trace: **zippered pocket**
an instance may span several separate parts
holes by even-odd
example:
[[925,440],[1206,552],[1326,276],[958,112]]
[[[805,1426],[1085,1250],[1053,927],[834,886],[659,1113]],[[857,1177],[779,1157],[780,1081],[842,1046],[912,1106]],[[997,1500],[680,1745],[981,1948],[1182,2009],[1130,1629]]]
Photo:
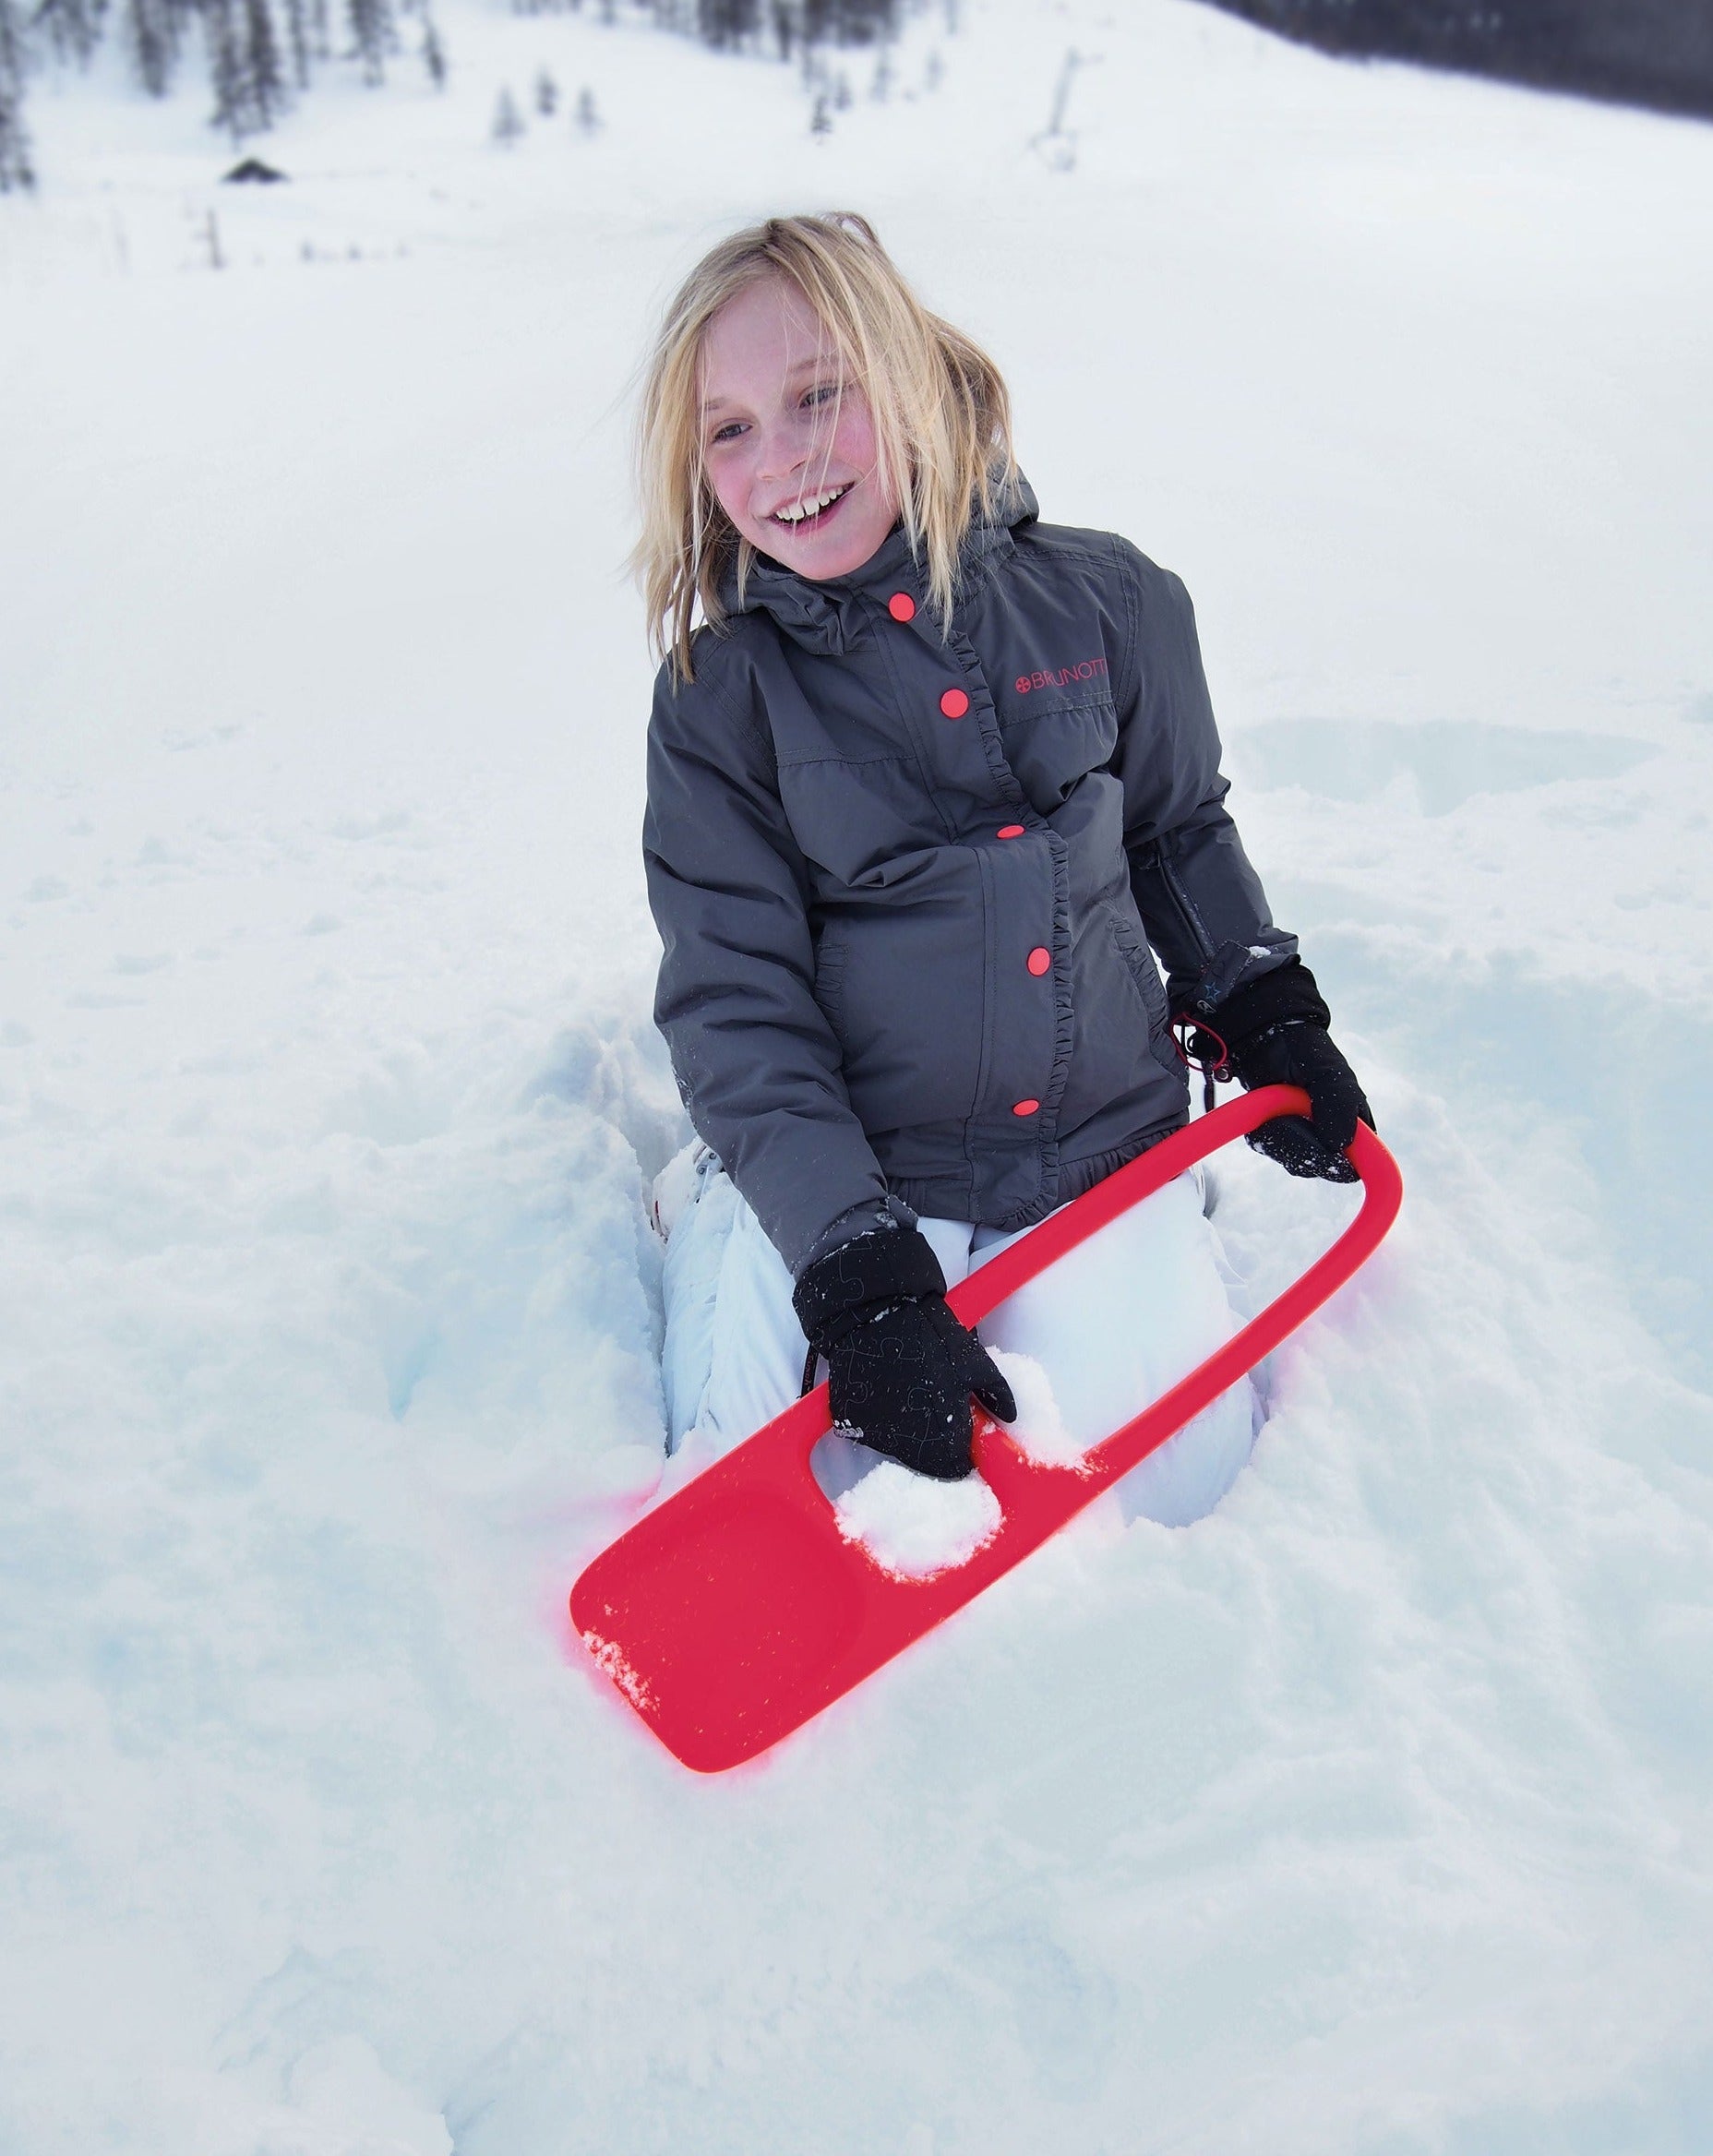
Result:
[[1151,951],[1118,906],[1112,906],[1108,916],[1113,942],[1139,994],[1148,1026],[1150,1049],[1157,1062],[1175,1077],[1181,1074],[1182,1065],[1171,1036],[1168,998]]

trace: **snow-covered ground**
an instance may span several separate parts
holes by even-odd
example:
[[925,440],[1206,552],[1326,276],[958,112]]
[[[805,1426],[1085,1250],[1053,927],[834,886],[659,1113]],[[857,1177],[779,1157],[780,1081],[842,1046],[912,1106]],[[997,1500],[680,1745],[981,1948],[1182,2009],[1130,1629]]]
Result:
[[[34,87],[40,198],[0,201],[1,1517],[0,2147],[10,2156],[520,2156],[1206,2151],[1208,2156],[1703,2156],[1713,2141],[1713,128],[1309,55],[1181,0],[993,0],[917,18],[884,104],[857,94],[819,142],[793,72],[569,17],[465,5],[444,12],[451,88],[329,89],[259,146],[291,185],[222,190],[201,90],[154,107],[107,74]],[[1272,1421],[1228,1502],[1187,1532],[1092,1516],[769,1761],[713,1782],[678,1770],[573,1654],[563,1598],[581,1562],[633,1514],[655,1471],[654,1262],[639,1192],[683,1134],[648,1014],[653,952],[636,857],[648,667],[625,554],[627,392],[653,311],[699,249],[740,217],[829,202],[866,208],[934,304],[988,341],[1014,383],[1024,461],[1052,518],[1123,528],[1194,591],[1249,846],[1321,976],[1408,1183],[1406,1215],[1372,1269],[1277,1359]],[[1264,1285],[1301,1261],[1350,1205],[1242,1157],[1226,1172],[1226,1240]],[[546,65],[606,123],[583,138],[564,111],[505,151],[485,140],[496,97]],[[1079,50],[1073,163],[1036,148],[1065,49]]]

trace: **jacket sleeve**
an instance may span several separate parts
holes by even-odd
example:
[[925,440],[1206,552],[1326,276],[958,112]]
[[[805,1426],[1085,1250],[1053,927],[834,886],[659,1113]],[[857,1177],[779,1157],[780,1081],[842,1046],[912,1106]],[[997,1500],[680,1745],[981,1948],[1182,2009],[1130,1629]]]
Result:
[[675,685],[662,669],[650,729],[644,860],[650,903],[664,946],[655,1008],[680,1093],[696,1131],[716,1154],[794,1276],[826,1250],[876,1224],[889,1209],[885,1180],[845,1092],[838,1043],[816,999],[808,870],[781,806],[771,741],[703,679]]
[[1264,891],[1224,804],[1229,785],[1219,773],[1220,749],[1190,598],[1181,581],[1120,541],[1131,612],[1128,651],[1116,689],[1120,737],[1113,766],[1125,789],[1125,840],[1133,894],[1149,940],[1167,965],[1171,1009],[1210,1014],[1238,985],[1271,971],[1297,953],[1297,940],[1274,925]]

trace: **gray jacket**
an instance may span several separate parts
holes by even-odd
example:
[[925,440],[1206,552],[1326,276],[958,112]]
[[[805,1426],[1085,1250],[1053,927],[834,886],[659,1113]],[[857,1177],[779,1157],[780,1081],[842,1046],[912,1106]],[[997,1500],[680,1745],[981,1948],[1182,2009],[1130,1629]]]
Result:
[[949,639],[943,638],[901,529],[849,580],[816,584],[763,561],[725,633],[698,632],[691,683],[661,671],[652,717],[644,848],[650,899],[665,947],[655,1009],[688,1110],[795,1274],[888,1207],[1012,1228],[1036,1221],[1186,1120],[1189,1097],[1151,945],[1170,969],[1171,1009],[1211,1004],[1296,952],[1276,927],[1231,820],[1190,600],[1180,583],[1117,535],[1042,525],[1026,485],[1006,519],[972,531]]

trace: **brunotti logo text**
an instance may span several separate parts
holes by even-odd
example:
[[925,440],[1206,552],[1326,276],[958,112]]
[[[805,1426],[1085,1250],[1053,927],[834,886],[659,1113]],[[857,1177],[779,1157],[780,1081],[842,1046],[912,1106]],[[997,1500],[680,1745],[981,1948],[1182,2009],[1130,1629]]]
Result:
[[1024,694],[1048,687],[1064,687],[1075,682],[1107,677],[1108,665],[1105,656],[1097,656],[1057,669],[1049,669],[1019,675],[1014,683],[1016,693]]

